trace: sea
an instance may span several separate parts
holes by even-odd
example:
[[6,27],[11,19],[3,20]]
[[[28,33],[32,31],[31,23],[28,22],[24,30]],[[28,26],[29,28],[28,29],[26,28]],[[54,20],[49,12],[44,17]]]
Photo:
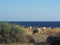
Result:
[[55,28],[56,27],[60,27],[60,21],[9,21],[9,23],[14,24],[20,25],[28,27],[30,26],[35,27],[50,27]]

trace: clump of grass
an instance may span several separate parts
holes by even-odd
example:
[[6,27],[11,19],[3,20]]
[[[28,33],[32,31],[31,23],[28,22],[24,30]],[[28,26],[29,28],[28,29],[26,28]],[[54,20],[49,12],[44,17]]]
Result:
[[21,27],[14,24],[6,23],[0,23],[0,43],[4,43],[2,42],[6,43],[10,43],[13,42],[11,43],[16,42],[16,43],[19,42],[23,42],[23,39],[25,35],[24,30],[23,32],[22,28],[19,28]]

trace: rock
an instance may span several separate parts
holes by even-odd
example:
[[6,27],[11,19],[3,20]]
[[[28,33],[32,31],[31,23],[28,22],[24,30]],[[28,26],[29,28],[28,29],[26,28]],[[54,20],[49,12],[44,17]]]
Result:
[[46,42],[47,43],[51,45],[58,45],[59,44],[60,45],[60,36],[48,36]]
[[47,27],[43,27],[41,28],[45,30],[46,28]]

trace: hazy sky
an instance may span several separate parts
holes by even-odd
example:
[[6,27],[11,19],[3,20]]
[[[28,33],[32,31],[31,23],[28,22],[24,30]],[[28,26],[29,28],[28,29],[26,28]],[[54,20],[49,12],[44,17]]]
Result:
[[0,0],[0,21],[60,21],[60,0]]

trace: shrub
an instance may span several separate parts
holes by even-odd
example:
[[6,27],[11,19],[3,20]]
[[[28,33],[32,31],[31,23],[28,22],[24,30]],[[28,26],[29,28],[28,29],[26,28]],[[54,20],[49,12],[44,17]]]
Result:
[[[0,41],[2,44],[4,40],[5,43],[16,42],[17,43],[18,42],[22,42],[25,34],[23,30],[21,30],[23,29],[19,27],[14,24],[4,23],[0,23],[0,34],[1,38],[0,36]],[[3,38],[3,39],[2,40],[2,38]]]

